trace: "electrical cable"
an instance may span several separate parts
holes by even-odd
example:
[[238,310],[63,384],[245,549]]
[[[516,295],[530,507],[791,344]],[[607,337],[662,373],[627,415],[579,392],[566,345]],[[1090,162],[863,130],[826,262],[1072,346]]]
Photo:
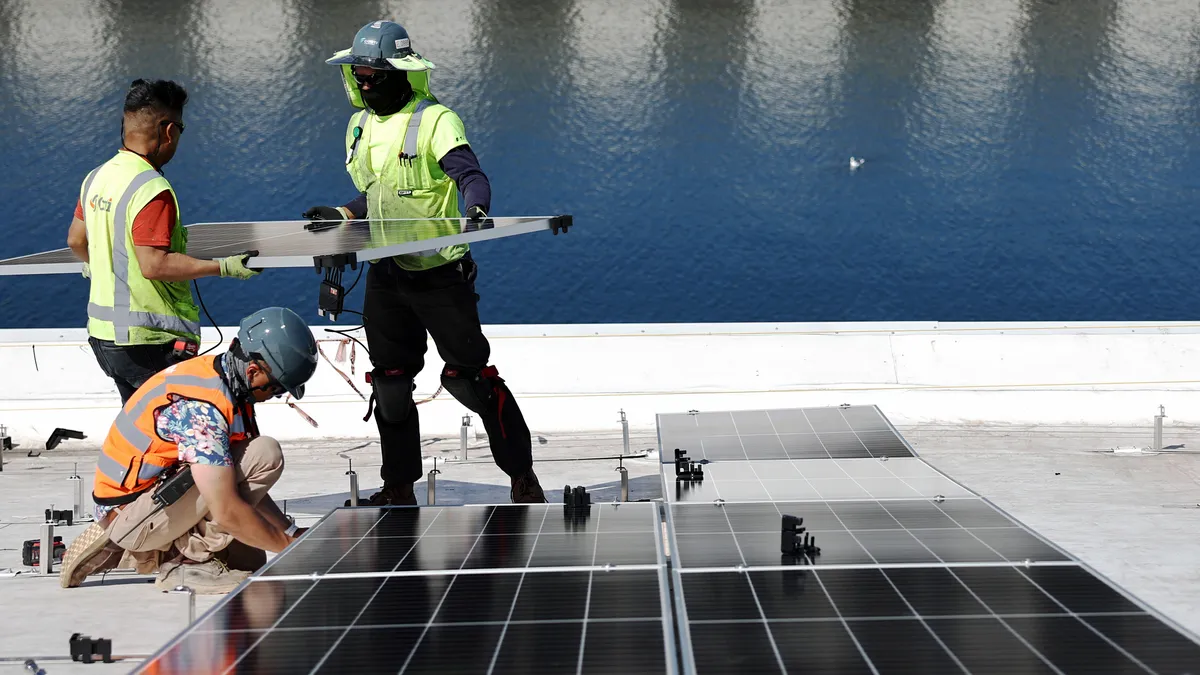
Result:
[[193,278],[192,282],[198,302],[204,313],[212,325],[218,332],[218,341],[208,349],[197,355],[202,356],[207,354],[223,344],[223,333],[207,309],[205,305],[198,287],[197,281]]

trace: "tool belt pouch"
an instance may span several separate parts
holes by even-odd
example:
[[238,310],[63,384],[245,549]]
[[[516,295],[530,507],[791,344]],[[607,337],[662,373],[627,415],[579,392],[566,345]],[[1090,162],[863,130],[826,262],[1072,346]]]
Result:
[[152,496],[152,500],[161,507],[165,508],[176,502],[186,494],[195,484],[189,465],[184,463],[181,468],[159,482]]

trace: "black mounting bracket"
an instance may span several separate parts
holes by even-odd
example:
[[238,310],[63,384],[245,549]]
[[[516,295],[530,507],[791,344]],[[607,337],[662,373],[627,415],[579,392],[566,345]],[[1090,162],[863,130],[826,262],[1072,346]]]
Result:
[[55,428],[46,442],[46,450],[52,450],[58,446],[63,439],[77,439],[81,440],[87,438],[82,432],[63,428]]
[[568,509],[587,509],[591,504],[591,496],[586,490],[585,486],[577,486],[572,489],[570,485],[566,485],[564,489],[564,495],[563,499],[564,507]]
[[551,229],[554,235],[557,235],[560,231],[565,234],[571,226],[573,226],[573,215],[559,215],[549,218]]
[[784,514],[782,518],[781,551],[784,555],[798,558],[805,554],[811,558],[820,554],[820,548],[816,545],[815,540],[811,533],[806,533],[806,528],[802,526],[803,518]]
[[111,639],[101,638],[93,639],[75,632],[70,638],[69,644],[71,657],[73,661],[85,663],[92,663],[97,659],[93,657],[100,657],[104,663],[113,663]]
[[686,454],[686,451],[676,448],[675,451],[675,470],[677,481],[702,481],[704,477],[703,468],[700,463],[692,462]]
[[348,266],[352,270],[357,270],[358,261],[357,254],[353,252],[315,256],[313,257],[315,271],[319,274],[324,268],[327,278],[331,270],[335,269],[341,271]]

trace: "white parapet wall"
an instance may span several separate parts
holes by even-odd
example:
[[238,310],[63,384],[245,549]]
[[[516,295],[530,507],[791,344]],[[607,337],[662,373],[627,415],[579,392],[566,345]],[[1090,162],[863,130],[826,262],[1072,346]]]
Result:
[[[941,423],[1149,425],[1160,404],[1166,407],[1169,423],[1200,423],[1200,324],[1076,323],[1001,324],[910,322],[906,323],[774,324],[528,325],[484,327],[493,345],[493,362],[510,385],[534,432],[619,430],[619,409],[624,409],[634,430],[653,430],[656,413],[695,410],[740,409],[875,403],[897,424]],[[0,421],[18,443],[39,449],[56,426],[84,431],[88,444],[100,443],[119,407],[115,388],[96,365],[83,330],[0,330]],[[324,358],[299,407],[319,424],[315,428],[280,400],[260,405],[262,431],[283,439],[374,437],[374,422],[362,422],[367,405]],[[420,407],[423,433],[457,436],[465,409],[444,392]],[[430,397],[438,388],[441,365],[431,344],[428,367],[417,377],[417,400]],[[371,391],[362,376],[370,361],[359,345],[352,376],[349,360],[337,364],[365,395]],[[315,328],[325,354],[336,363],[340,337]],[[205,329],[205,348],[216,343],[216,330]],[[236,330],[224,328],[228,340]]]

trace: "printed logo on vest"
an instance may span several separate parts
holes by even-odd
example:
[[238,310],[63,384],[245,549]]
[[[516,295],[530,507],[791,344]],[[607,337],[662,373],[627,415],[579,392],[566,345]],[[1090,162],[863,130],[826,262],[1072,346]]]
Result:
[[112,198],[104,199],[98,195],[93,195],[89,201],[89,208],[105,212],[110,212],[112,209]]
[[397,196],[401,197],[410,196],[413,194],[413,190],[410,189],[406,190],[397,190]]

